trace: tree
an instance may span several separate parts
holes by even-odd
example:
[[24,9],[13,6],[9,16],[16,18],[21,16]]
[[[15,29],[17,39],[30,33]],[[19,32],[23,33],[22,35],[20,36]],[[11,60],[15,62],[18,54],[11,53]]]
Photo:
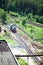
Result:
[[0,19],[2,19],[2,23],[5,23],[7,16],[6,17],[6,12],[2,9],[0,9]]
[[4,12],[4,14],[2,16],[2,23],[5,24],[6,24],[5,20],[6,22],[6,12]]
[[32,14],[36,15],[34,14],[43,15],[43,0],[0,0],[0,7],[8,11],[8,10],[17,11],[21,13],[22,12],[23,14],[26,10],[26,14],[27,12],[30,13],[34,13]]

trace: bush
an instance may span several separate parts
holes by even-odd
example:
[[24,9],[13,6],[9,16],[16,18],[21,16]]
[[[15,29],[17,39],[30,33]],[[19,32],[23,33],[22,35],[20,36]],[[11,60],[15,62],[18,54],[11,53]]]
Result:
[[36,22],[39,22],[39,17],[41,16],[35,15]]
[[39,19],[39,21],[42,25],[43,23],[43,17],[42,15]]
[[31,13],[29,13],[28,16],[29,21],[34,21],[35,20],[33,14]]
[[7,23],[5,22],[7,18],[6,13],[5,11],[2,17],[2,23],[5,24]]
[[38,22],[42,24],[43,24],[43,16],[35,15],[36,22]]
[[10,15],[13,16],[18,17],[19,14],[18,13],[10,12]]
[[26,22],[25,18],[22,22],[22,25],[25,26]]
[[4,12],[4,10],[2,9],[0,9],[0,17],[1,19]]
[[29,19],[33,18],[33,14],[31,13],[29,13],[28,16]]
[[5,23],[7,17],[6,12],[2,9],[0,9],[0,19],[2,19],[2,23]]

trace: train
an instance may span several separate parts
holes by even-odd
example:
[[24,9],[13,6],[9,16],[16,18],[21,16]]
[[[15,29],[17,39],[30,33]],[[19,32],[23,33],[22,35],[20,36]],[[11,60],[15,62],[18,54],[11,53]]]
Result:
[[16,30],[16,26],[12,25],[11,24],[10,29],[13,33],[14,33],[18,32]]

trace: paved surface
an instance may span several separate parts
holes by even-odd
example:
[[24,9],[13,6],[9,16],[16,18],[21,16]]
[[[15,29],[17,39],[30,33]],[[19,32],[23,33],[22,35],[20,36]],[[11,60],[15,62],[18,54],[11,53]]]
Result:
[[0,41],[0,52],[1,52],[5,51],[4,52],[8,51],[8,48],[6,43],[3,42],[5,41]]
[[1,41],[0,39],[0,65],[18,65],[16,61],[15,56],[14,58],[8,46],[5,41]]
[[17,65],[12,56],[10,52],[0,52],[0,65]]

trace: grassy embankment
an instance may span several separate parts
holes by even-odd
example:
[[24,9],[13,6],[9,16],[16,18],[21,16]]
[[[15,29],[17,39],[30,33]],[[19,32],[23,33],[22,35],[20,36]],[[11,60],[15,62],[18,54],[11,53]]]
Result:
[[[7,20],[10,22],[7,23],[11,23],[11,22],[17,25],[20,29],[24,30],[24,32],[26,32],[28,36],[34,40],[35,40],[42,43],[43,45],[43,40],[40,38],[43,38],[43,29],[35,26],[30,25],[29,23],[31,19],[30,20],[26,14],[26,16],[22,16],[17,13],[14,13],[13,11],[13,15],[10,11],[10,15],[9,13]],[[24,22],[22,21],[26,21],[25,25],[21,24]],[[31,21],[34,22],[36,20],[34,19]],[[31,16],[31,18],[32,18],[32,17]],[[28,22],[28,23],[27,24],[27,22]]]
[[18,61],[20,65],[28,65],[23,59],[19,58]]

